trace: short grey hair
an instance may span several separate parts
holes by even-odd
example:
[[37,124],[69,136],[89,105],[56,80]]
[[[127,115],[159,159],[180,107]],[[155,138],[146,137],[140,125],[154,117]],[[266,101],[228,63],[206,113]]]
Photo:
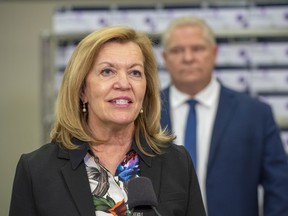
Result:
[[216,41],[214,33],[212,29],[207,23],[206,21],[200,18],[193,16],[184,16],[175,19],[171,21],[166,30],[163,32],[161,40],[162,44],[163,47],[166,48],[168,44],[169,37],[172,31],[177,28],[179,27],[190,26],[195,26],[201,28],[203,31],[204,35],[208,41],[209,42],[213,45],[216,45]]

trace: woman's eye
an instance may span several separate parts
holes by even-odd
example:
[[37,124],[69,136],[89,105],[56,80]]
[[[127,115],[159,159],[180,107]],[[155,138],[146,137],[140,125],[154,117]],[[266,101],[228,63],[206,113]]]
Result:
[[101,75],[105,76],[105,77],[113,75],[114,73],[111,69],[107,68],[102,70],[101,71]]
[[134,70],[130,72],[131,75],[135,77],[141,77],[141,72],[137,70]]

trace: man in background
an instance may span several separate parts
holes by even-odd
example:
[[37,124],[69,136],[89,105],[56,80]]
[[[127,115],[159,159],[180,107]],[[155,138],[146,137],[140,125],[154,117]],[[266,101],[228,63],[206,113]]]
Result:
[[213,75],[217,53],[217,47],[212,30],[203,20],[193,17],[182,17],[173,21],[163,35],[163,56],[167,70],[170,74],[172,84],[161,92],[162,102],[162,110],[161,125],[166,127],[177,135],[177,144],[186,146],[188,150],[192,147],[185,143],[187,138],[185,134],[188,115],[190,109],[187,100],[191,99],[195,100],[196,138],[195,155],[191,155],[198,175],[204,201],[209,216],[255,216],[259,214],[258,203],[258,187],[262,186],[264,193],[263,212],[265,216],[288,216],[288,166],[287,159],[280,136],[279,131],[273,118],[271,108],[267,105],[242,93],[237,92],[223,86]]

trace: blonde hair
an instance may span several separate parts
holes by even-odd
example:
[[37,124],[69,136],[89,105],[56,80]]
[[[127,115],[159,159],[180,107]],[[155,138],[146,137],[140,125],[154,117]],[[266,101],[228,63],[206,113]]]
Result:
[[161,41],[164,48],[167,48],[168,43],[171,32],[175,29],[181,27],[189,26],[198,27],[202,30],[207,41],[213,45],[213,46],[216,45],[216,41],[215,36],[213,31],[210,27],[204,20],[197,17],[191,16],[184,16],[175,19],[171,22],[165,31],[163,32]]
[[139,32],[127,27],[105,27],[90,34],[81,41],[76,48],[65,70],[64,75],[58,96],[57,101],[55,123],[50,135],[52,141],[58,142],[68,149],[74,149],[78,147],[71,142],[73,137],[84,141],[98,144],[104,141],[98,140],[91,132],[87,123],[87,114],[82,112],[82,104],[80,96],[82,90],[85,85],[85,79],[92,66],[99,51],[104,44],[111,41],[124,42],[133,42],[139,46],[144,57],[144,67],[147,86],[143,104],[143,113],[139,115],[135,121],[135,133],[134,133],[136,144],[143,153],[149,155],[142,147],[140,141],[142,135],[154,153],[161,154],[161,147],[164,147],[166,142],[172,141],[175,137],[166,133],[166,131],[162,130],[160,124],[161,101],[160,98],[157,65],[154,55],[152,45],[150,39],[143,33]]

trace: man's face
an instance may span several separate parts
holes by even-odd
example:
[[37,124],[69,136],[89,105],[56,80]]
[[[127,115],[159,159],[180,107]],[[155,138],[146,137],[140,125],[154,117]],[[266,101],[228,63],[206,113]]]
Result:
[[217,49],[215,45],[211,44],[204,36],[204,34],[200,27],[187,25],[175,28],[171,33],[168,38],[167,45],[163,52],[163,57],[166,63],[166,67],[170,74],[172,82],[179,90],[193,95],[200,91],[208,85],[211,79],[216,59]]

